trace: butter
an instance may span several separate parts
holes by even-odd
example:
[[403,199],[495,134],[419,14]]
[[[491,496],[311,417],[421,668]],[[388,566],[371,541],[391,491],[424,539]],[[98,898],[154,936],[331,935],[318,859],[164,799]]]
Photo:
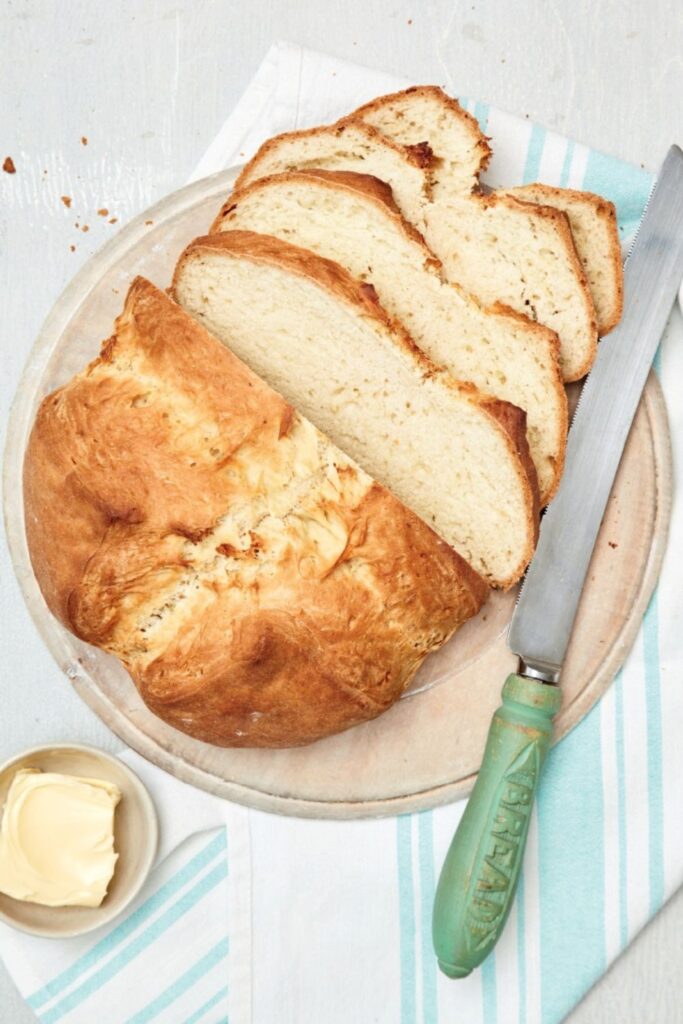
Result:
[[118,857],[114,849],[114,811],[121,797],[118,787],[105,781],[27,769],[16,772],[10,786],[0,827],[0,891],[13,898],[49,906],[99,906],[105,897]]

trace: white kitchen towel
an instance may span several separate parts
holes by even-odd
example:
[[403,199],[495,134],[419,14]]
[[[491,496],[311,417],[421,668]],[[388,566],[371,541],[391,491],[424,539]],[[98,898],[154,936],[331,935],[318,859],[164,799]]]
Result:
[[[348,1024],[530,1024],[559,1022],[683,880],[683,817],[679,811],[683,780],[683,686],[683,594],[678,567],[683,557],[683,515],[675,498],[668,555],[663,573],[628,662],[602,701],[550,755],[531,830],[519,895],[502,941],[482,969],[463,981],[450,982],[438,973],[431,949],[430,923],[435,880],[464,803],[386,821],[340,823],[295,821],[250,812],[254,873],[254,1024]],[[274,133],[332,121],[373,96],[411,83],[287,43],[273,45],[249,87],[196,168],[194,178],[249,160],[260,143]],[[466,99],[462,100],[492,138],[494,156],[487,174],[488,185],[508,185],[534,180],[600,192],[616,202],[622,239],[627,243],[638,224],[652,183],[652,174],[560,136],[526,120]],[[683,457],[683,325],[675,309],[656,364],[669,408],[676,477]],[[468,87],[454,76],[441,84],[459,97]]]
[[249,824],[246,810],[194,789],[164,773],[130,750],[121,756],[148,787],[159,816],[160,838],[155,865],[143,889],[124,914],[111,923],[87,935],[58,941],[33,937],[0,924],[0,954],[26,1000],[41,1021],[51,1024],[146,1024],[150,1021],[217,1024],[229,1019],[232,1024],[247,1024],[251,1019],[251,935]]
[[[679,812],[683,781],[683,596],[678,568],[683,556],[683,515],[675,499],[668,555],[660,582],[628,662],[603,700],[551,754],[531,827],[520,892],[502,940],[482,969],[454,983],[439,975],[431,948],[430,922],[435,880],[464,803],[397,818],[343,823],[286,819],[224,805],[228,861],[221,869],[220,834],[190,840],[158,868],[128,926],[125,918],[103,936],[56,945],[0,931],[0,952],[41,1019],[84,1024],[153,1020],[165,1024],[245,1022],[278,1024],[556,1024],[564,1016],[683,879],[683,818]],[[272,133],[332,120],[375,95],[407,84],[396,78],[281,42],[271,49],[249,88],[198,165],[193,179],[243,161]],[[617,202],[622,235],[629,238],[638,222],[652,181],[650,174],[480,103],[464,101],[492,136],[495,155],[488,176],[490,185],[536,180],[600,191]],[[675,473],[683,470],[683,325],[675,312],[657,362],[668,405],[674,446]],[[208,798],[194,791],[179,804],[175,781],[170,792],[154,791],[162,815],[177,819]],[[228,875],[184,915],[182,899],[202,879],[218,877],[223,869]],[[75,1005],[88,977],[104,978],[121,964],[121,971]],[[142,949],[154,920],[171,929]],[[126,950],[145,968],[140,980]],[[455,94],[467,83],[447,81],[443,83]],[[140,774],[148,780],[155,771],[140,763]]]

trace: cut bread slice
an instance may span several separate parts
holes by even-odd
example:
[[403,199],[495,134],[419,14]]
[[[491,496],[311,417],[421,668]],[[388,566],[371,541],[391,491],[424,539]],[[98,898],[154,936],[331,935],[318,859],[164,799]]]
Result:
[[231,231],[195,240],[182,255],[174,274],[173,293],[177,301],[306,416],[337,445],[390,490],[429,525],[493,585],[507,588],[520,577],[533,552],[538,526],[538,497],[536,476],[525,436],[525,414],[512,405],[479,394],[471,385],[461,385],[430,361],[381,307],[371,286],[358,281],[337,264],[275,238],[250,232]]
[[590,370],[597,350],[597,328],[593,303],[582,267],[577,256],[567,216],[556,208],[527,203],[512,196],[493,195],[444,196],[427,207],[424,234],[428,245],[441,259],[447,277],[472,292],[484,303],[503,302],[514,310],[554,330],[560,339],[560,363],[565,382],[579,380]]
[[559,188],[536,183],[503,190],[504,194],[511,195],[523,200],[553,206],[567,214],[578,254],[583,266],[596,310],[599,334],[603,336],[615,327],[621,319],[623,308],[623,268],[615,207],[613,203],[591,192]]
[[[587,373],[595,354],[597,337],[594,311],[583,269],[577,255],[566,215],[557,210],[526,203],[512,197],[499,197],[494,203],[477,194],[467,197],[443,193],[438,203],[429,202],[432,168],[422,146],[402,147],[361,121],[346,120],[335,125],[288,133],[267,141],[239,175],[236,191],[261,177],[292,170],[317,168],[368,173],[388,183],[403,215],[423,232],[429,246],[443,262],[447,278],[461,285],[485,303],[500,302],[554,330],[560,339],[561,366],[565,380],[575,380]],[[476,270],[471,267],[469,256],[475,248]],[[467,221],[469,229],[463,231],[459,220]]]
[[260,179],[229,197],[211,231],[248,230],[273,235],[336,261],[357,278],[372,283],[385,310],[402,321],[419,347],[458,379],[473,382],[480,390],[522,408],[526,413],[530,451],[538,475],[541,504],[547,503],[555,492],[562,472],[567,428],[567,402],[559,366],[557,337],[553,332],[510,311],[483,307],[474,297],[444,279],[440,264],[416,230],[401,216],[387,185],[372,176],[316,170],[281,174]]
[[422,224],[424,206],[429,199],[431,154],[428,148],[418,145],[412,147],[395,144],[361,121],[342,122],[336,124],[281,134],[266,141],[243,169],[236,182],[235,189],[240,189],[258,178],[295,169],[316,168],[357,171],[376,176],[390,185],[398,204],[407,218],[416,224]]
[[419,142],[428,144],[433,153],[432,174],[432,195],[436,199],[443,193],[469,194],[478,188],[480,174],[488,164],[492,154],[487,137],[483,134],[477,121],[438,86],[417,86],[391,94],[381,96],[357,109],[350,116],[374,127],[384,136],[397,144],[410,145]]
[[[436,202],[449,195],[469,194],[478,189],[480,176],[492,156],[489,142],[474,118],[440,88],[435,86],[419,86],[378,98],[355,111],[351,116],[371,125],[393,142],[406,144],[427,143],[433,152],[432,179],[432,195]],[[578,254],[583,266],[596,310],[599,334],[604,335],[617,324],[621,316],[623,300],[623,275],[615,211],[613,204],[590,192],[582,192],[537,184],[531,184],[515,188],[498,190],[496,194],[514,195],[527,201],[553,207],[567,213]]]

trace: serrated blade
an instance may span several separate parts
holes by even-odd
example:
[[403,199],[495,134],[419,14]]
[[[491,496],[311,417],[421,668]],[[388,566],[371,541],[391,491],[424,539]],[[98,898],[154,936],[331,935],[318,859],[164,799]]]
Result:
[[627,262],[624,275],[625,307],[621,323],[600,343],[595,364],[585,384],[568,438],[565,472],[557,494],[542,521],[539,540],[509,629],[508,646],[521,659],[525,674],[556,682],[565,656],[592,552],[615,476],[645,382],[683,275],[683,151],[672,145],[664,161]]

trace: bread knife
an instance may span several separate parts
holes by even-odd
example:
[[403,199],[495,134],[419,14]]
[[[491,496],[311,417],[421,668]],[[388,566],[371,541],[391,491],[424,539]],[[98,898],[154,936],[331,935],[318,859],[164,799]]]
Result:
[[433,943],[441,970],[452,979],[466,976],[486,958],[501,934],[513,902],[539,776],[551,740],[552,721],[562,701],[558,685],[588,567],[615,476],[645,382],[683,275],[683,151],[673,145],[665,158],[624,269],[625,307],[621,323],[600,343],[595,364],[585,384],[568,437],[565,472],[557,494],[542,521],[537,549],[528,570],[508,633],[508,647],[519,659],[518,672],[508,676],[502,691],[502,704],[494,714],[479,775],[443,865],[436,892],[433,919]]

